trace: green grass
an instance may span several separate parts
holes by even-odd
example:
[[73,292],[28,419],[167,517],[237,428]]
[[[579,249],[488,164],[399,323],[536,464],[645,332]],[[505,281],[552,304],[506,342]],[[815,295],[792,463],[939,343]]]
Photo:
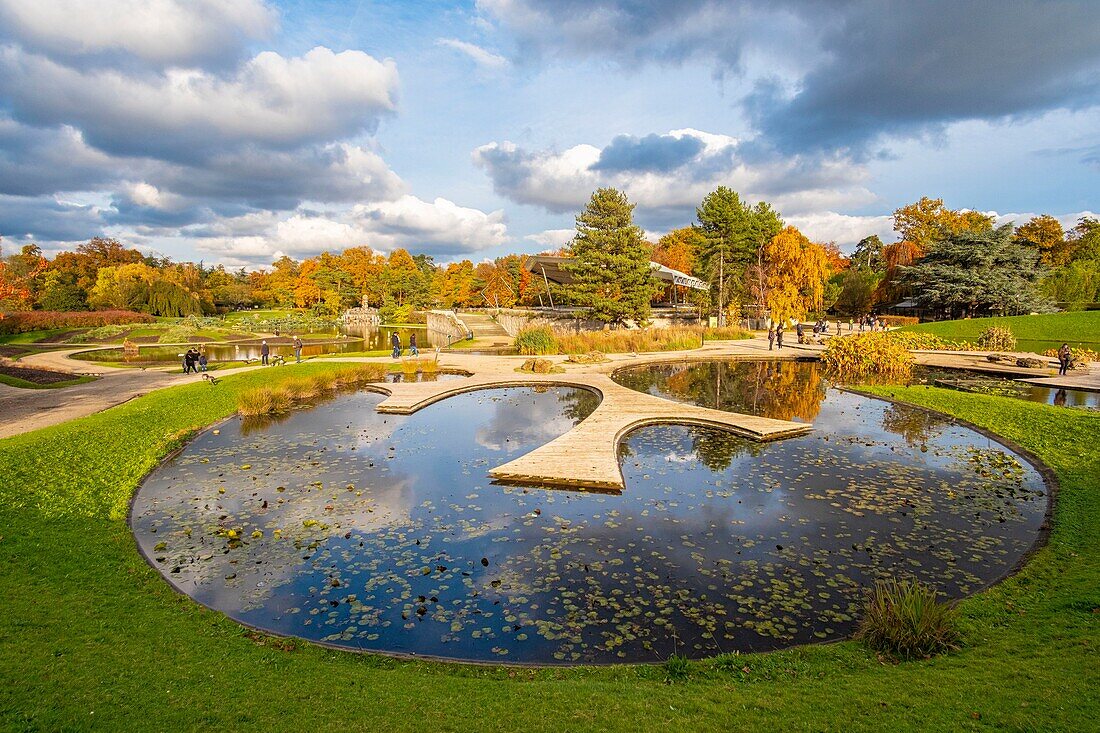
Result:
[[1019,575],[959,605],[964,648],[920,663],[885,664],[857,642],[812,646],[763,655],[725,655],[708,661],[649,666],[532,670],[407,661],[337,651],[245,633],[239,625],[175,593],[140,557],[124,519],[130,497],[143,476],[190,431],[231,413],[241,390],[339,367],[318,361],[294,370],[256,371],[228,377],[215,387],[200,383],[158,391],[102,413],[0,442],[0,730],[134,729],[158,730],[349,729],[378,731],[777,730],[1086,730],[1100,715],[1100,665],[1096,665],[1100,600],[1100,451],[1095,451],[1100,416],[1020,401],[923,387],[875,389],[993,428],[1035,452],[1055,470],[1062,484],[1051,541]]
[[56,335],[82,329],[50,329],[46,330],[31,331],[20,333],[0,335],[0,344],[33,344]]
[[979,334],[991,325],[1004,326],[1011,329],[1017,340],[1017,350],[1041,353],[1047,349],[1056,348],[1066,341],[1072,346],[1100,351],[1100,311],[1079,312],[971,319],[935,322],[903,327],[902,331],[925,332],[953,341],[968,341],[976,344]]
[[53,389],[67,387],[94,381],[97,377],[86,375],[75,377],[73,379],[47,384],[40,384],[9,375],[0,374],[0,383],[19,388],[30,389]]

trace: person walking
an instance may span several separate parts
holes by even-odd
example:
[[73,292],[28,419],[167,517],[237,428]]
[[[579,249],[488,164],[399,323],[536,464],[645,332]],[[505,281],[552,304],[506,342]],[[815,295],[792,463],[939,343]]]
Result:
[[303,342],[299,336],[295,336],[293,342],[293,347],[296,360],[296,363],[301,363],[301,354],[303,346]]
[[401,354],[401,345],[400,338],[395,330],[391,334],[392,358],[395,359],[399,359]]
[[769,350],[773,350],[776,337],[776,331],[774,325],[770,325],[769,328],[768,334]]
[[784,330],[781,324],[776,330],[776,340],[777,350],[781,350],[783,347],[783,336]]
[[194,357],[193,350],[189,348],[186,351],[184,355],[184,373],[187,374],[194,370]]
[[853,330],[853,319],[850,317],[848,320],[848,330],[850,334]]
[[416,358],[419,354],[417,345],[417,341],[416,332],[410,334],[409,345],[410,355]]
[[1072,358],[1072,353],[1068,343],[1063,343],[1059,348],[1057,353],[1059,364],[1059,376],[1063,376],[1067,374]]
[[261,344],[261,365],[269,365],[270,346],[269,345],[265,338]]
[[804,332],[803,325],[800,321],[795,327],[797,340],[797,343],[802,344],[804,343]]

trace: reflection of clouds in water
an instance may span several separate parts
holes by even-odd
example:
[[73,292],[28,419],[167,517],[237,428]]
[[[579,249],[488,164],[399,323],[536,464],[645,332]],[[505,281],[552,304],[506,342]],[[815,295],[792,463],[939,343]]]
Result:
[[568,431],[574,424],[572,420],[562,415],[562,404],[554,399],[534,399],[526,395],[519,395],[516,399],[488,398],[496,403],[489,418],[477,428],[475,436],[478,445],[489,450],[511,452],[524,446],[544,444]]

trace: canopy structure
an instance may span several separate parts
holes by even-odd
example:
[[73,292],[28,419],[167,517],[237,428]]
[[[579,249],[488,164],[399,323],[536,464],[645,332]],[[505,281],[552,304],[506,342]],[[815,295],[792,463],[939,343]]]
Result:
[[[525,267],[546,282],[567,286],[573,283],[572,274],[562,266],[570,261],[570,257],[544,255],[526,257]],[[696,290],[706,290],[710,287],[706,282],[679,271],[651,261],[650,264],[658,280],[666,286],[678,286]]]

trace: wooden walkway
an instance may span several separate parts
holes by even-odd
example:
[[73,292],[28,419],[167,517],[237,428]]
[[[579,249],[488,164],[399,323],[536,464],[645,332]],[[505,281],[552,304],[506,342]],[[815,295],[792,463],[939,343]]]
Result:
[[598,392],[602,402],[592,414],[572,429],[554,440],[514,460],[489,471],[491,477],[501,482],[560,486],[620,492],[625,486],[618,459],[618,443],[632,430],[647,425],[672,423],[698,425],[722,429],[758,441],[767,441],[804,434],[813,428],[807,424],[710,409],[675,402],[624,387],[614,382],[608,375],[599,373],[533,374],[492,371],[457,380],[434,382],[376,385],[389,395],[377,408],[380,413],[410,414],[428,405],[458,394],[479,390],[514,386],[553,385],[579,387]]

